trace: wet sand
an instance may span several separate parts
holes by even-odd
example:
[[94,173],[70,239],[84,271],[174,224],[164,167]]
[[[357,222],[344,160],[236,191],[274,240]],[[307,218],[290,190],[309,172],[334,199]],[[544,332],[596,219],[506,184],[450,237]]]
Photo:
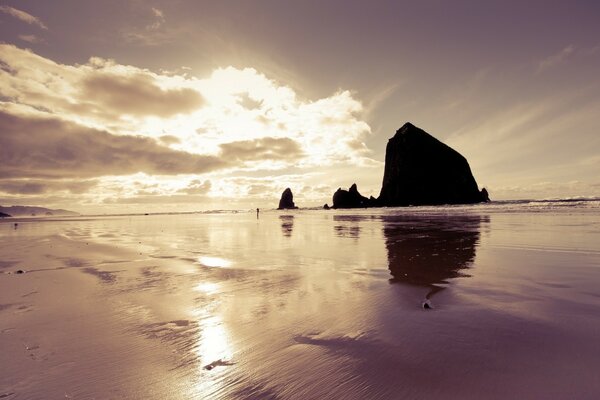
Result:
[[431,209],[261,212],[259,220],[254,213],[132,216],[33,220],[0,221],[0,399],[92,398],[247,399],[507,399],[596,399],[600,394],[600,209],[574,207],[538,209],[475,206]]

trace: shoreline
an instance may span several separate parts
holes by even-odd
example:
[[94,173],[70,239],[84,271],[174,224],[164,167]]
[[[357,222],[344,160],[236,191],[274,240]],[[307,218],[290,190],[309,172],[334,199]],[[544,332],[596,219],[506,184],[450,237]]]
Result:
[[[361,213],[371,211],[376,213],[405,211],[409,213],[414,212],[421,212],[442,213],[451,211],[496,212],[502,213],[511,211],[520,212],[545,212],[552,210],[567,208],[573,210],[600,209],[600,198],[584,198],[546,199],[506,200],[497,200],[484,203],[422,206],[379,207],[324,209],[320,207],[299,207],[292,209],[261,208],[261,213],[267,212],[292,213],[297,212],[316,211],[346,213]],[[255,208],[247,209],[219,210],[184,211],[180,212],[162,211],[164,212],[136,213],[97,214],[83,214],[71,216],[13,216],[0,219],[0,223],[40,221],[80,220],[84,221],[90,219],[117,217],[134,217],[176,215],[221,215],[255,213]],[[544,205],[549,206],[544,209]]]

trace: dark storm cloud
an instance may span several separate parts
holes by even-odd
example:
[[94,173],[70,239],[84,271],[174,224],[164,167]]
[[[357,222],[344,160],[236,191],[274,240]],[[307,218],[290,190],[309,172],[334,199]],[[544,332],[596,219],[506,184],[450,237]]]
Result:
[[120,114],[128,114],[138,116],[152,115],[162,117],[168,117],[178,114],[184,114],[189,113],[203,106],[204,100],[200,93],[190,88],[170,89],[163,89],[156,84],[151,76],[142,74],[128,75],[126,76],[108,73],[101,73],[88,76],[82,80],[82,100],[98,103]]
[[231,142],[220,145],[222,157],[227,160],[249,161],[270,160],[281,160],[288,161],[300,158],[303,154],[301,147],[297,142],[289,138],[282,138],[264,137],[259,139]]
[[32,195],[43,194],[58,191],[67,191],[74,194],[79,194],[87,192],[87,191],[98,184],[97,180],[70,180],[66,181],[62,180],[6,180],[0,183],[0,192],[11,194],[28,195]]
[[163,175],[201,173],[223,168],[230,165],[216,157],[194,154],[173,150],[158,144],[155,140],[138,136],[118,136],[107,132],[52,118],[39,118],[16,116],[0,111],[0,178],[54,178],[95,177],[107,175],[125,175],[140,172]]

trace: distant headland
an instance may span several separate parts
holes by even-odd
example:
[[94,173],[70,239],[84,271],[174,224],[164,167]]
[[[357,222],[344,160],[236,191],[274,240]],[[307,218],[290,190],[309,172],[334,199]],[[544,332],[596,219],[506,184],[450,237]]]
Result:
[[39,217],[44,216],[76,216],[80,213],[62,209],[51,209],[42,207],[34,206],[0,206],[0,214],[6,214],[6,216],[18,217],[29,216]]

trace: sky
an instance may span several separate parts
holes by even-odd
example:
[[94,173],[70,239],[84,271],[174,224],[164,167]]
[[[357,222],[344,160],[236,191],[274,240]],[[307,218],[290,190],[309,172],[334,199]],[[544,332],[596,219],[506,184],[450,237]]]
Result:
[[276,207],[282,191],[289,186],[299,207],[320,206],[330,202],[335,189],[356,183],[362,195],[378,197],[382,182],[386,142],[408,120],[465,155],[480,187],[487,187],[492,200],[600,197],[600,3],[596,1],[276,1],[194,1],[178,0],[30,1],[0,1],[0,205],[36,205],[92,213],[182,211]]

